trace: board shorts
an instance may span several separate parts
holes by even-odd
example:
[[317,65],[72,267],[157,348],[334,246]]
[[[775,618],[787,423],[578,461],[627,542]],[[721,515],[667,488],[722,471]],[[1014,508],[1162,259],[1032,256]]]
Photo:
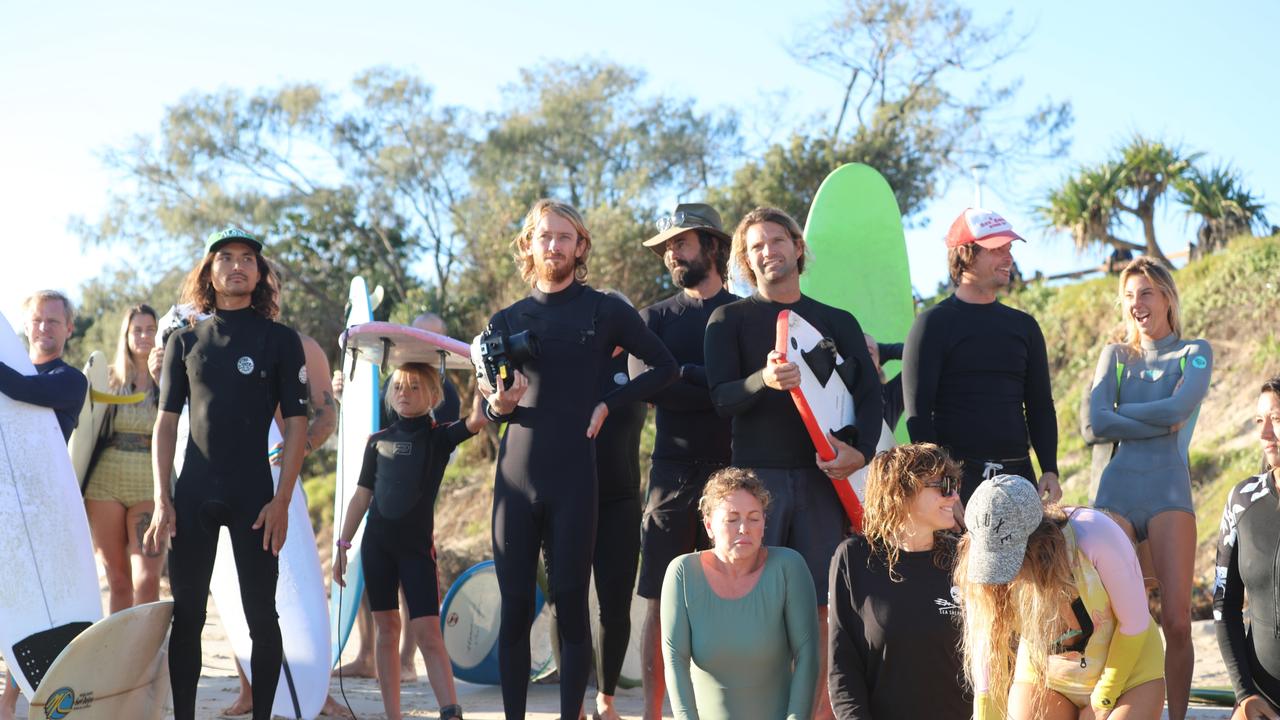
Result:
[[829,568],[838,546],[850,533],[850,523],[830,478],[816,467],[802,468],[751,468],[771,496],[766,518],[763,541],[766,546],[781,546],[790,548],[801,554],[813,577],[818,607],[826,607],[828,598]]
[[361,546],[360,557],[365,579],[365,589],[371,612],[399,610],[399,591],[403,588],[410,619],[439,615],[440,609],[438,578],[433,546],[429,545],[411,548],[400,547],[377,532],[369,532],[367,527]]
[[691,552],[710,548],[712,542],[703,528],[698,508],[698,504],[708,478],[725,465],[714,463],[697,463],[655,459],[651,466],[641,527],[641,557],[637,594],[645,599],[660,599],[663,580],[668,566],[675,557]]
[[1037,479],[1030,457],[1026,456],[1018,458],[994,459],[962,457],[958,455],[952,455],[960,462],[962,470],[962,479],[960,491],[962,503],[967,505],[971,496],[982,482],[995,476],[1004,474],[1021,476],[1035,484]]

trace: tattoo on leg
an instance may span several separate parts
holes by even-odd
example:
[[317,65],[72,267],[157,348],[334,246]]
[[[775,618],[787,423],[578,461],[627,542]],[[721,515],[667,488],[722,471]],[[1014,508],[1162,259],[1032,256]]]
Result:
[[152,516],[152,512],[142,512],[138,516],[135,526],[138,545],[138,549],[147,557],[158,557],[163,554],[163,550],[149,551],[146,547],[144,539],[145,533],[151,522]]

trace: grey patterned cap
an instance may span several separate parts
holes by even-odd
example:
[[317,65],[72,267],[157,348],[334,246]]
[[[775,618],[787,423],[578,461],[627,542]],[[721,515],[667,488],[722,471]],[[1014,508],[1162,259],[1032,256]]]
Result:
[[1036,485],[1019,475],[999,475],[981,483],[969,500],[965,510],[965,523],[971,538],[967,573],[969,582],[981,584],[1005,584],[1012,581],[1022,567],[1029,535],[1040,525],[1043,515],[1043,507]]

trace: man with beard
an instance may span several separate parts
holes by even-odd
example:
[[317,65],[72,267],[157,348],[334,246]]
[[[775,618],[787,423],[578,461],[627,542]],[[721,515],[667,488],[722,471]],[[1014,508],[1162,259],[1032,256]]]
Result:
[[[534,286],[530,295],[493,315],[488,331],[499,338],[530,330],[537,338],[540,350],[511,376],[513,392],[501,395],[486,388],[490,418],[507,424],[498,453],[492,522],[495,566],[502,599],[498,654],[505,716],[512,720],[525,717],[530,661],[529,631],[533,621],[538,552],[543,548],[561,652],[560,715],[565,718],[579,718],[592,660],[588,612],[588,590],[597,521],[598,497],[594,439],[611,409],[649,397],[670,382],[678,372],[669,352],[627,303],[590,288],[584,283],[592,238],[577,210],[566,204],[546,199],[534,203],[513,243],[515,260],[524,280]],[[596,379],[617,346],[641,359],[651,368],[601,397]]]
[[[660,256],[680,292],[641,310],[641,317],[672,354],[680,369],[677,381],[646,399],[656,407],[656,434],[641,532],[642,550],[638,594],[648,601],[642,643],[645,718],[661,718],[665,684],[661,645],[660,599],[663,578],[672,558],[710,546],[702,529],[697,504],[709,475],[728,464],[730,457],[730,423],[716,413],[707,384],[703,343],[708,317],[719,307],[739,299],[724,287],[731,239],[722,229],[720,214],[708,204],[679,204],[673,213],[658,220],[659,233],[643,243]],[[633,356],[629,366],[634,375],[646,367]]]
[[[160,410],[153,435],[153,469],[156,485],[156,510],[144,539],[149,552],[157,552],[166,540],[173,540],[168,564],[175,610],[168,652],[175,719],[193,720],[201,665],[201,637],[220,528],[228,527],[252,646],[253,718],[269,719],[284,655],[275,603],[279,553],[287,535],[288,507],[304,456],[307,430],[307,376],[303,347],[295,331],[273,321],[279,311],[279,287],[274,272],[261,255],[262,243],[247,231],[232,227],[209,236],[204,260],[187,275],[180,300],[209,317],[171,334],[165,348],[160,390]],[[284,441],[278,487],[273,489],[267,446],[268,430],[278,406],[282,415]],[[175,492],[170,490],[179,414],[189,404],[190,431],[182,473]]]

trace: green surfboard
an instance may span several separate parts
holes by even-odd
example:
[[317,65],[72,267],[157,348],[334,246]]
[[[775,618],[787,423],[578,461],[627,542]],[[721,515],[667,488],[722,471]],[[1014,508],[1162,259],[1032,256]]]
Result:
[[[808,264],[801,278],[801,289],[807,295],[822,302],[852,312],[865,331],[883,343],[904,342],[915,316],[912,288],[902,220],[896,199],[887,181],[873,167],[853,162],[839,167],[824,180],[814,198],[805,227],[805,238],[809,254]],[[908,441],[903,422],[894,432],[900,443]],[[898,361],[885,363],[885,373],[891,377],[898,369]]]

